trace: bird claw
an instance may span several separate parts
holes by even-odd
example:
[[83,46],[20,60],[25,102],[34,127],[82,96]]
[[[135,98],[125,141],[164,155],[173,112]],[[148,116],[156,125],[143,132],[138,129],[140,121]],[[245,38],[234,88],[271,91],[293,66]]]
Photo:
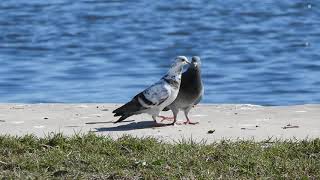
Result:
[[199,123],[200,122],[195,122],[188,121],[184,122],[185,126],[187,124],[195,125]]
[[157,117],[163,118],[159,121],[162,122],[166,120],[171,121],[175,118],[172,117],[160,116]]
[[173,123],[167,124],[167,126],[174,126],[175,125],[174,121]]

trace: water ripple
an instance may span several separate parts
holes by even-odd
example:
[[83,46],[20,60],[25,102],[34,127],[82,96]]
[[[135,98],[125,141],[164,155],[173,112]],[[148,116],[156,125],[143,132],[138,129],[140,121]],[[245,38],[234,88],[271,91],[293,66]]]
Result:
[[169,3],[164,1],[151,2],[144,0],[136,2],[118,0],[112,1],[82,0],[78,1],[60,0],[50,2],[34,0],[22,2],[13,0],[0,3],[0,95],[2,102],[126,102],[138,92],[163,76],[175,56],[180,55],[192,56],[199,55],[203,61],[202,71],[205,88],[204,103],[251,103],[265,105],[278,105],[312,103],[320,103],[320,76],[319,35],[320,23],[318,19],[320,12],[315,8],[320,5],[318,2],[294,1],[287,0],[279,1],[273,0],[266,2],[253,1],[249,3],[237,1],[219,1],[211,2],[191,0],[186,3],[175,0]]

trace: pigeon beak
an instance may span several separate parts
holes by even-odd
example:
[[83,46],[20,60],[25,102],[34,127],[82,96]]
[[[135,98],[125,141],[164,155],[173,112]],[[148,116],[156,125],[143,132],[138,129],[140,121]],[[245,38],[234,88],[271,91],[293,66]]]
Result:
[[188,61],[184,61],[187,62],[185,63],[190,65],[192,64]]

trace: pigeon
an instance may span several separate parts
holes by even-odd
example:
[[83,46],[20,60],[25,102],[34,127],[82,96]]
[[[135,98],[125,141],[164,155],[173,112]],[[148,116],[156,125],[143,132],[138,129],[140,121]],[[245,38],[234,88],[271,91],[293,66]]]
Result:
[[[170,109],[173,113],[174,117],[173,118],[173,123],[169,124],[172,125],[176,124],[178,111],[183,109],[187,121],[183,123],[186,124],[196,124],[198,123],[191,122],[189,118],[188,119],[188,114],[192,107],[193,107],[198,104],[201,100],[204,93],[203,82],[202,84],[201,76],[201,72],[200,68],[201,66],[201,62],[200,57],[196,56],[193,56],[192,59],[191,63],[188,69],[182,74],[181,83],[180,89],[177,97],[173,102],[173,103],[163,109],[166,111]],[[163,116],[159,116],[163,118],[162,121],[166,119],[172,119],[172,118],[168,118]]]
[[170,104],[175,100],[178,94],[180,86],[183,66],[190,63],[185,56],[177,56],[174,63],[171,66],[169,70],[166,75],[162,77],[159,81],[149,87],[132,98],[132,100],[122,106],[118,108],[113,111],[115,117],[120,115],[120,117],[115,123],[120,122],[133,115],[141,114],[142,113],[146,113],[151,115],[156,124],[156,118],[163,109]]

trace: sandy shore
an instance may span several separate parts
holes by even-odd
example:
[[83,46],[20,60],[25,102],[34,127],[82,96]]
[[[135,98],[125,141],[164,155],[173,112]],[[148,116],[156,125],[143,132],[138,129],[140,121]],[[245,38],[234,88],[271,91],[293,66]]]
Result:
[[[52,132],[61,132],[66,135],[71,135],[75,133],[85,133],[90,131],[98,134],[109,135],[116,138],[125,134],[141,137],[150,136],[162,139],[166,141],[173,142],[183,139],[192,139],[198,141],[204,140],[208,142],[224,139],[247,139],[264,140],[269,138],[278,139],[310,139],[320,137],[320,105],[279,106],[275,107],[267,107],[251,105],[199,105],[190,111],[190,118],[195,121],[200,123],[196,125],[182,125],[155,127],[151,117],[147,115],[140,115],[134,116],[122,123],[115,124],[111,122],[117,119],[112,116],[112,110],[119,106],[115,104],[0,104],[0,134],[5,135],[5,134],[16,135],[33,134],[43,137]],[[179,112],[179,122],[185,121],[183,113]],[[171,116],[171,112],[166,112],[161,115]]]

